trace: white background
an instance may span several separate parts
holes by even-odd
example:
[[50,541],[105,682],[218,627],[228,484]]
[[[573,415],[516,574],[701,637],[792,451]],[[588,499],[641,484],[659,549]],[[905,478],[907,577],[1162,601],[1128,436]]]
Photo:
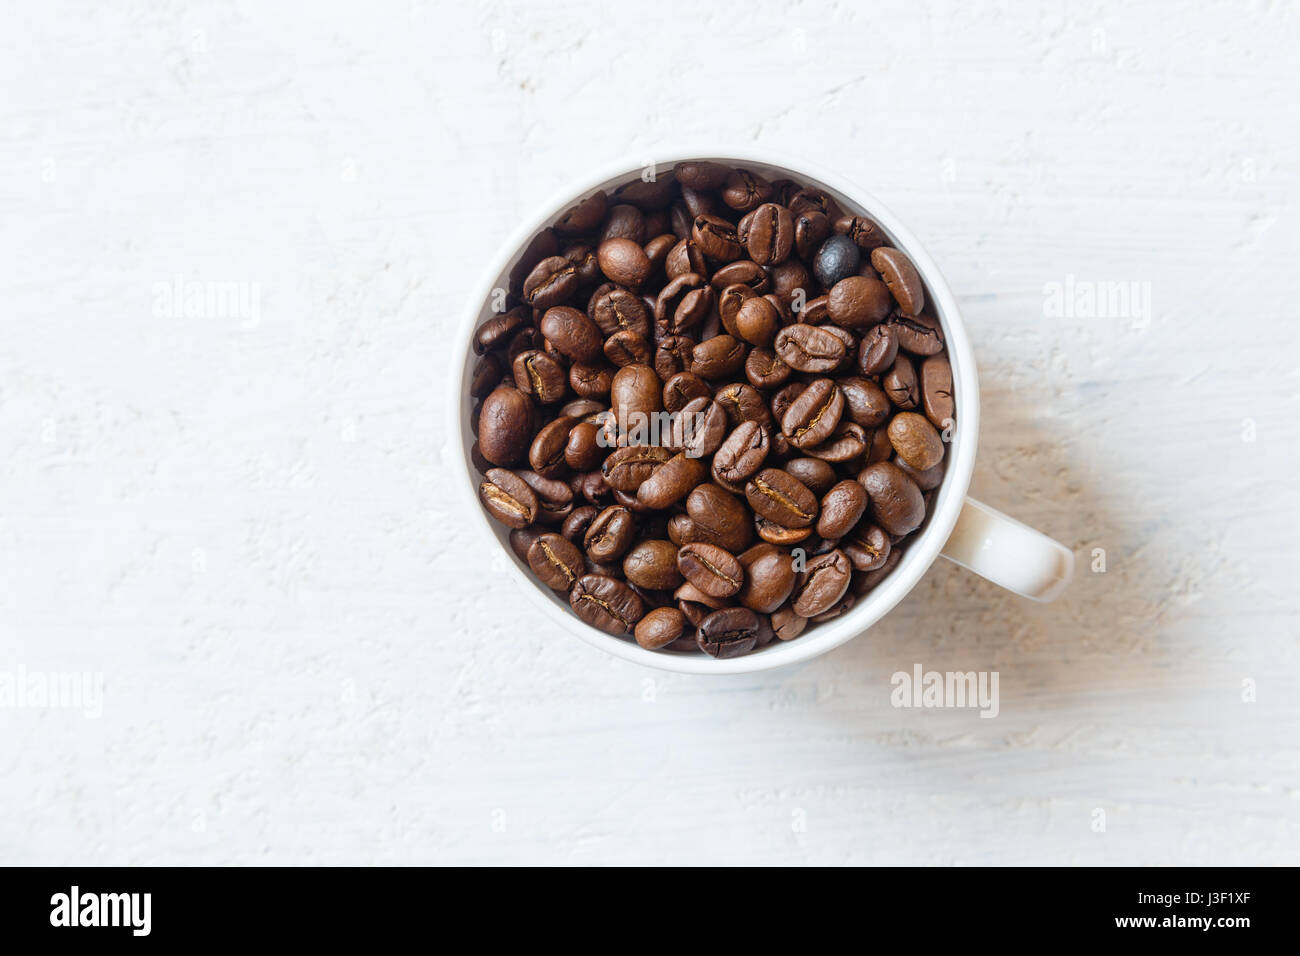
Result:
[[[0,708],[0,863],[1295,863],[1300,835],[1300,663],[1297,658],[1297,293],[1299,11],[1286,4],[587,3],[469,5],[417,2],[286,6],[258,3],[32,4],[9,12],[0,60],[0,670],[103,672],[103,717],[36,708]],[[454,324],[483,263],[524,214],[567,180],[617,158],[651,159],[666,142],[699,139],[778,149],[831,167],[875,192],[913,227],[946,274],[969,322],[981,371],[985,424],[972,492],[1067,542],[1081,562],[1078,583],[1056,605],[1034,606],[943,563],[871,633],[800,669],[734,679],[668,676],[616,661],[531,618],[495,556],[480,546],[450,490],[459,462],[444,421]],[[893,709],[889,676],[914,666],[1000,672],[1001,715]],[[1150,283],[1151,316],[1047,316],[1044,288],[1067,278]],[[155,288],[176,280],[243,283],[258,296],[256,317],[168,314]]]

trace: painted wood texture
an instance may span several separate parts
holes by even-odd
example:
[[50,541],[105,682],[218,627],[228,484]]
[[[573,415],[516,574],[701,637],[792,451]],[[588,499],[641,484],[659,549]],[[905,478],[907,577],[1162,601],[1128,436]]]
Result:
[[[1300,829],[1300,666],[1297,659],[1297,218],[1300,184],[1295,5],[966,4],[727,3],[467,5],[418,2],[290,6],[189,3],[31,7],[0,43],[0,469],[0,671],[102,673],[102,717],[40,707],[0,708],[0,861],[7,863],[1295,863]],[[685,140],[758,144],[816,160],[862,182],[906,218],[940,264],[965,310],[981,365],[984,428],[972,493],[1074,547],[1082,573],[1063,600],[1037,607],[942,563],[871,633],[798,670],[725,680],[658,675],[613,660],[527,617],[496,556],[477,544],[448,488],[459,464],[444,422],[452,327],[485,259],[523,213],[587,167]],[[915,666],[1000,673],[1000,714],[893,708],[890,675]],[[1088,311],[1086,289],[1137,282],[1135,302]],[[187,309],[187,282],[205,292]]]

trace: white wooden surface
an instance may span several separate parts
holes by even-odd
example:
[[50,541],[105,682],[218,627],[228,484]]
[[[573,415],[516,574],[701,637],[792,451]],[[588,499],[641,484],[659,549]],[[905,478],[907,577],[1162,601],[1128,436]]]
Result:
[[[962,4],[418,3],[30,5],[0,40],[0,670],[103,672],[103,717],[34,708],[0,710],[0,863],[1296,863],[1300,832],[1300,666],[1297,659],[1297,293],[1299,13],[1293,5]],[[947,565],[939,567],[873,632],[800,670],[724,680],[654,675],[528,621],[493,557],[476,549],[446,491],[457,463],[443,423],[449,333],[482,260],[521,215],[577,170],[694,137],[766,145],[832,165],[879,194],[922,235],[963,304],[981,362],[985,426],[973,492],[1074,546],[1084,573],[1057,605],[1031,606]],[[998,670],[1001,716],[891,708],[889,675],[918,663],[937,670]],[[1151,319],[1047,317],[1044,288],[1067,278],[1151,283]],[[259,296],[258,318],[158,316],[155,285],[182,280],[244,283]]]

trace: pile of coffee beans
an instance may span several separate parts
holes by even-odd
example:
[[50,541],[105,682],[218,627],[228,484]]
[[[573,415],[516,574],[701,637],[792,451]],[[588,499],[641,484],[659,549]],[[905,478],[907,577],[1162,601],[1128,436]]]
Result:
[[542,584],[564,595],[582,621],[611,634],[632,636],[642,647],[732,657],[844,614],[895,567],[942,479],[956,411],[942,326],[926,308],[926,290],[913,264],[870,219],[846,212],[824,191],[701,160],[585,197],[534,239],[497,296],[499,309],[477,329],[471,390],[480,500],[490,515],[510,528],[510,545]]

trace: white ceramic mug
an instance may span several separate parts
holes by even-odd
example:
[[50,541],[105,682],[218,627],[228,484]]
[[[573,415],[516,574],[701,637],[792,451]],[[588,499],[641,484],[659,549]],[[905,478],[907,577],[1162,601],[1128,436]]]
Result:
[[487,517],[476,497],[481,478],[471,463],[472,434],[469,383],[476,357],[470,343],[477,327],[493,315],[493,290],[507,288],[509,274],[534,236],[575,203],[599,189],[609,189],[643,176],[646,166],[626,162],[598,171],[581,182],[568,185],[522,224],[497,255],[468,302],[453,350],[452,434],[460,437],[465,467],[456,482],[464,492],[470,522],[504,551],[518,588],[559,628],[618,657],[669,671],[713,674],[751,672],[801,662],[830,650],[867,630],[911,590],[940,555],[1022,596],[1039,601],[1052,601],[1068,584],[1073,572],[1073,553],[1058,542],[966,495],[973,472],[979,428],[979,391],[975,361],[959,309],[940,271],[912,233],[872,195],[840,176],[803,161],[779,157],[769,152],[728,148],[718,149],[680,149],[659,157],[653,170],[661,174],[682,161],[706,159],[747,168],[773,181],[786,178],[827,191],[845,212],[864,215],[875,221],[916,266],[944,332],[953,377],[956,423],[946,457],[946,472],[923,529],[909,539],[903,558],[889,575],[840,618],[811,627],[791,642],[775,641],[744,656],[719,660],[700,654],[646,650],[627,637],[611,636],[582,622],[559,595],[540,584],[508,546],[508,530]]

